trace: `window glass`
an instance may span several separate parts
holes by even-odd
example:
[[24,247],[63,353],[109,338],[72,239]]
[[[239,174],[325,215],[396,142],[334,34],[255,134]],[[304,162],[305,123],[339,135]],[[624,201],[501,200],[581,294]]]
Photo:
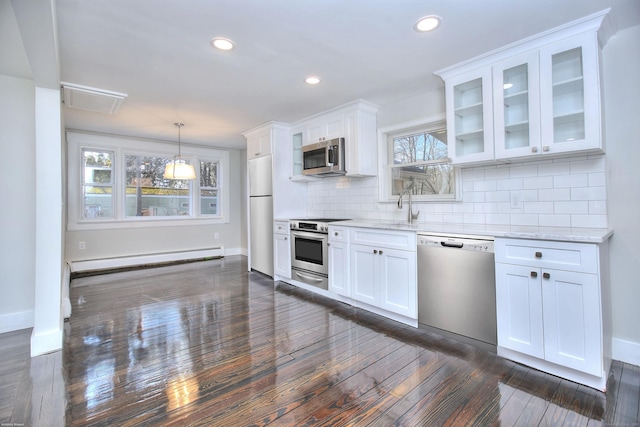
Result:
[[219,170],[219,162],[215,161],[200,161],[200,215],[219,215],[219,192],[218,188]]
[[456,176],[457,171],[451,166],[448,156],[447,135],[443,123],[439,122],[419,128],[397,131],[387,135],[388,154],[386,194],[388,198],[397,197],[413,182],[412,195],[419,201],[450,199],[455,199],[457,195]]
[[126,184],[125,205],[125,216],[129,217],[150,216],[190,216],[190,189],[189,180],[165,179],[164,174],[165,166],[173,160],[169,158],[135,155],[125,155],[125,180]]
[[113,161],[114,153],[110,151],[103,151],[87,149],[83,149],[82,154],[83,168],[82,172],[83,176],[83,218],[87,219],[104,218],[113,218]]

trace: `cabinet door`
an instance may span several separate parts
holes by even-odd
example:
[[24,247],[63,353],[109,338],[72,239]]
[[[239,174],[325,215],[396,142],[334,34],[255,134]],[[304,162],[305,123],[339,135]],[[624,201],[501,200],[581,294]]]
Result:
[[249,159],[263,156],[272,154],[271,145],[271,129],[267,129],[262,132],[247,139],[247,158]]
[[595,32],[571,38],[544,48],[540,50],[540,80],[541,102],[542,152],[557,153],[579,150],[601,148],[600,111],[600,92],[597,36]]
[[328,250],[328,262],[329,290],[343,296],[350,296],[349,277],[349,255],[347,252],[347,243],[330,242]]
[[331,139],[340,137],[344,137],[344,113],[337,114],[328,114],[318,118],[308,123],[306,128],[307,138],[304,142],[306,144],[314,143],[323,140]]
[[494,65],[493,72],[494,129],[495,135],[495,155],[496,159],[531,155],[540,151],[540,108],[538,51],[508,59]]
[[378,257],[379,268],[377,276],[380,283],[379,288],[380,290],[381,308],[416,319],[417,317],[417,295],[416,272],[416,253],[412,252],[382,248],[378,250],[379,259]]
[[542,297],[540,269],[517,265],[496,263],[496,299],[498,346],[506,348],[540,358],[544,358],[542,303]]
[[304,141],[303,137],[304,133],[303,130],[293,130],[292,133],[292,177],[298,177],[303,175],[303,157],[302,148]]
[[446,115],[448,126],[448,136],[449,156],[454,164],[462,164],[490,160],[494,159],[493,122],[491,67],[485,67],[453,77],[446,81],[445,93],[446,97]]
[[376,288],[377,275],[376,269],[378,258],[377,250],[369,246],[351,244],[350,249],[351,279],[350,281],[352,298],[375,306],[379,306]]
[[602,344],[601,340],[602,332],[599,290],[597,275],[563,271],[543,269],[542,290],[544,310],[544,334],[545,360],[598,376],[602,375],[603,371],[602,360]]
[[291,246],[288,234],[274,234],[274,273],[283,278],[291,278]]

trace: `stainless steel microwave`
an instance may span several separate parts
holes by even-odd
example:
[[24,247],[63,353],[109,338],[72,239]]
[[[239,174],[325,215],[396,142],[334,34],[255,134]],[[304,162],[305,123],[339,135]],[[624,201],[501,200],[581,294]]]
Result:
[[329,140],[321,141],[317,143],[306,145],[302,147],[303,159],[303,175],[319,175],[323,176],[342,175],[346,174],[345,167],[345,155],[344,138],[336,138]]

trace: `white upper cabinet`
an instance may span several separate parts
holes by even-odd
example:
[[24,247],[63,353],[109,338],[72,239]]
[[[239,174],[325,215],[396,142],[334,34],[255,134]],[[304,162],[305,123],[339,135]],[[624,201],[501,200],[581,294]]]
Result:
[[598,41],[594,34],[585,34],[546,47],[540,50],[541,109],[543,152],[557,153],[578,150],[601,149],[600,85],[598,55]]
[[525,160],[571,152],[602,152],[604,148],[602,142],[598,36],[607,11],[604,11],[437,72],[445,82],[446,111],[448,131],[449,156],[454,164],[460,165],[504,161],[511,159]]
[[[363,100],[357,100],[302,120],[293,124],[293,133],[292,131],[294,167],[291,180],[304,180],[302,173],[302,162],[299,168],[296,167],[296,159],[302,160],[301,146],[336,138],[345,138],[345,167],[347,176],[377,176],[377,131],[376,116],[378,107]],[[297,153],[297,147],[300,147]]]
[[249,159],[268,155],[272,154],[272,147],[271,142],[273,137],[271,128],[264,128],[257,132],[250,135],[246,135],[247,139],[247,158]]
[[494,158],[493,141],[493,111],[491,91],[491,69],[487,67],[458,75],[447,81],[446,86],[448,137],[449,156],[454,164],[466,162],[477,162],[490,160]]
[[526,156],[540,151],[540,104],[539,63],[537,51],[504,60],[493,66],[493,84],[495,143],[495,159]]

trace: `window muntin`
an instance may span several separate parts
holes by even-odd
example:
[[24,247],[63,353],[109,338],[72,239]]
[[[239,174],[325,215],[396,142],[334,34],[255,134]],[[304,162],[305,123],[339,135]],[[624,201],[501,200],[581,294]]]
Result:
[[402,130],[387,134],[388,154],[389,163],[387,165],[387,197],[396,197],[414,180],[412,193],[414,200],[421,201],[452,199],[457,199],[457,170],[449,163],[446,129],[443,123],[434,124],[408,130]]
[[200,215],[217,215],[219,212],[219,191],[218,187],[219,177],[218,173],[219,169],[219,161],[200,160]]
[[165,166],[173,159],[161,157],[128,154],[124,156],[125,162],[125,180],[126,184],[125,197],[125,217],[156,216],[172,217],[190,215],[191,209],[191,201],[189,180],[165,179],[164,174]]
[[82,203],[83,207],[82,212],[83,219],[108,218],[113,218],[114,214],[113,193],[113,166],[114,152],[94,149],[82,149],[82,186],[83,196]]

